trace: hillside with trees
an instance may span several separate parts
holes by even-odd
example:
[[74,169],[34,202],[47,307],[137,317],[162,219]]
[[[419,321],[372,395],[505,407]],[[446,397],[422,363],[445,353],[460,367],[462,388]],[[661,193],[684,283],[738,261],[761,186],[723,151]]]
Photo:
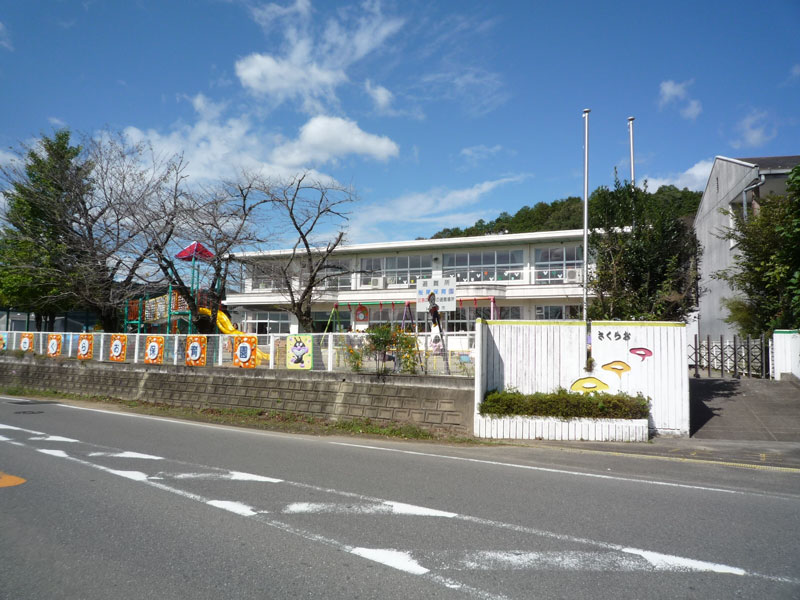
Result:
[[[433,235],[432,239],[474,236],[507,233],[519,233],[583,228],[583,209],[582,198],[572,197],[556,200],[550,203],[540,202],[532,206],[523,206],[513,216],[504,211],[495,219],[490,221],[478,220],[474,225],[463,228],[445,228]],[[693,217],[697,210],[702,194],[685,188],[681,190],[673,185],[661,186],[655,193],[643,192],[654,204],[668,208],[670,213],[685,217]],[[598,227],[599,217],[597,212],[600,208],[599,197],[609,190],[601,186],[591,194],[589,202],[590,227]]]

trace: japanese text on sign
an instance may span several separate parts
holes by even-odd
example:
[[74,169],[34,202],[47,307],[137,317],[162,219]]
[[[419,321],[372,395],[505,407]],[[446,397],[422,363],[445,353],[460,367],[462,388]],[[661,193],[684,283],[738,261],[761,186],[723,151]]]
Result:
[[432,292],[435,297],[435,302],[438,306],[440,312],[450,312],[456,310],[456,279],[453,277],[442,277],[444,278],[418,279],[416,285],[416,312],[427,312],[429,308],[429,297]]

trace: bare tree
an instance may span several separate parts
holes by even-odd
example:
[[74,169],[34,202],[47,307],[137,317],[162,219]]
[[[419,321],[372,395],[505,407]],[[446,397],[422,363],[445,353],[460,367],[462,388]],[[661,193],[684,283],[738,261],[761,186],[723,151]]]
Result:
[[[227,287],[232,278],[230,267],[235,252],[260,244],[270,236],[267,215],[272,199],[259,192],[254,177],[243,176],[241,181],[210,187],[200,187],[171,195],[166,203],[161,205],[158,212],[166,216],[160,223],[155,216],[146,219],[145,231],[153,252],[155,263],[165,277],[169,280],[188,306],[193,324],[200,331],[212,332]],[[211,312],[211,327],[205,327],[199,310],[201,306],[192,291],[190,268],[176,257],[180,250],[196,240],[211,252],[211,256],[199,258],[198,266],[200,279],[205,285],[204,300]]]
[[330,256],[344,240],[343,222],[347,220],[346,207],[358,199],[351,188],[334,183],[313,179],[306,173],[276,184],[269,180],[258,180],[254,188],[269,202],[273,219],[285,226],[284,237],[293,240],[287,251],[277,259],[257,265],[277,283],[284,294],[288,304],[288,311],[295,315],[304,331],[312,331],[311,305],[319,290],[328,279],[341,276],[347,272],[343,269],[331,267]]

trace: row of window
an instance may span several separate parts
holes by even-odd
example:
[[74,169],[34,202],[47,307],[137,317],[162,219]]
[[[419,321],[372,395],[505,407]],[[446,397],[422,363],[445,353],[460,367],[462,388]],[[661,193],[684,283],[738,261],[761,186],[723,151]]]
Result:
[[[522,249],[513,250],[460,252],[442,254],[442,276],[455,277],[458,282],[469,283],[519,281],[523,279],[525,268]],[[359,263],[360,287],[376,287],[376,280],[382,281],[381,287],[414,287],[418,279],[432,278],[433,256],[429,254],[362,258]],[[538,284],[555,284],[580,281],[583,264],[581,245],[540,248],[534,249],[534,282]],[[321,289],[348,290],[352,288],[351,262],[346,260],[329,260],[320,274],[323,279]],[[284,284],[276,274],[270,274],[264,266],[253,271],[253,289],[280,289]]]
[[[290,334],[290,315],[284,311],[262,311],[250,315],[244,323],[245,332],[263,335],[270,334]],[[465,332],[474,331],[476,318],[491,319],[491,307],[464,306],[445,316],[444,322],[447,332]],[[411,320],[404,306],[387,307],[377,306],[367,306],[367,318],[366,323],[371,326],[382,324],[409,324]],[[341,310],[337,324],[335,316],[331,318],[331,312],[312,312],[313,330],[319,332],[338,329],[339,325],[345,329],[352,329],[354,313],[348,310]],[[535,307],[535,319],[541,320],[581,319],[581,305],[541,305]],[[518,320],[522,318],[522,306],[498,306],[493,318],[503,320]],[[414,322],[421,331],[430,331],[430,325],[426,316],[414,313]]]

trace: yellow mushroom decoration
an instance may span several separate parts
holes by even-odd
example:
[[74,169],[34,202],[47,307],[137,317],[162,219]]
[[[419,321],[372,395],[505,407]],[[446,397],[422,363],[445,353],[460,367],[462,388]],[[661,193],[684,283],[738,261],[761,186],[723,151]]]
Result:
[[588,393],[608,390],[609,386],[602,381],[594,377],[587,377],[576,380],[572,385],[570,389],[573,391],[583,393]]
[[625,361],[617,360],[606,364],[602,366],[602,369],[615,373],[621,378],[622,374],[626,372],[631,370],[631,368]]

